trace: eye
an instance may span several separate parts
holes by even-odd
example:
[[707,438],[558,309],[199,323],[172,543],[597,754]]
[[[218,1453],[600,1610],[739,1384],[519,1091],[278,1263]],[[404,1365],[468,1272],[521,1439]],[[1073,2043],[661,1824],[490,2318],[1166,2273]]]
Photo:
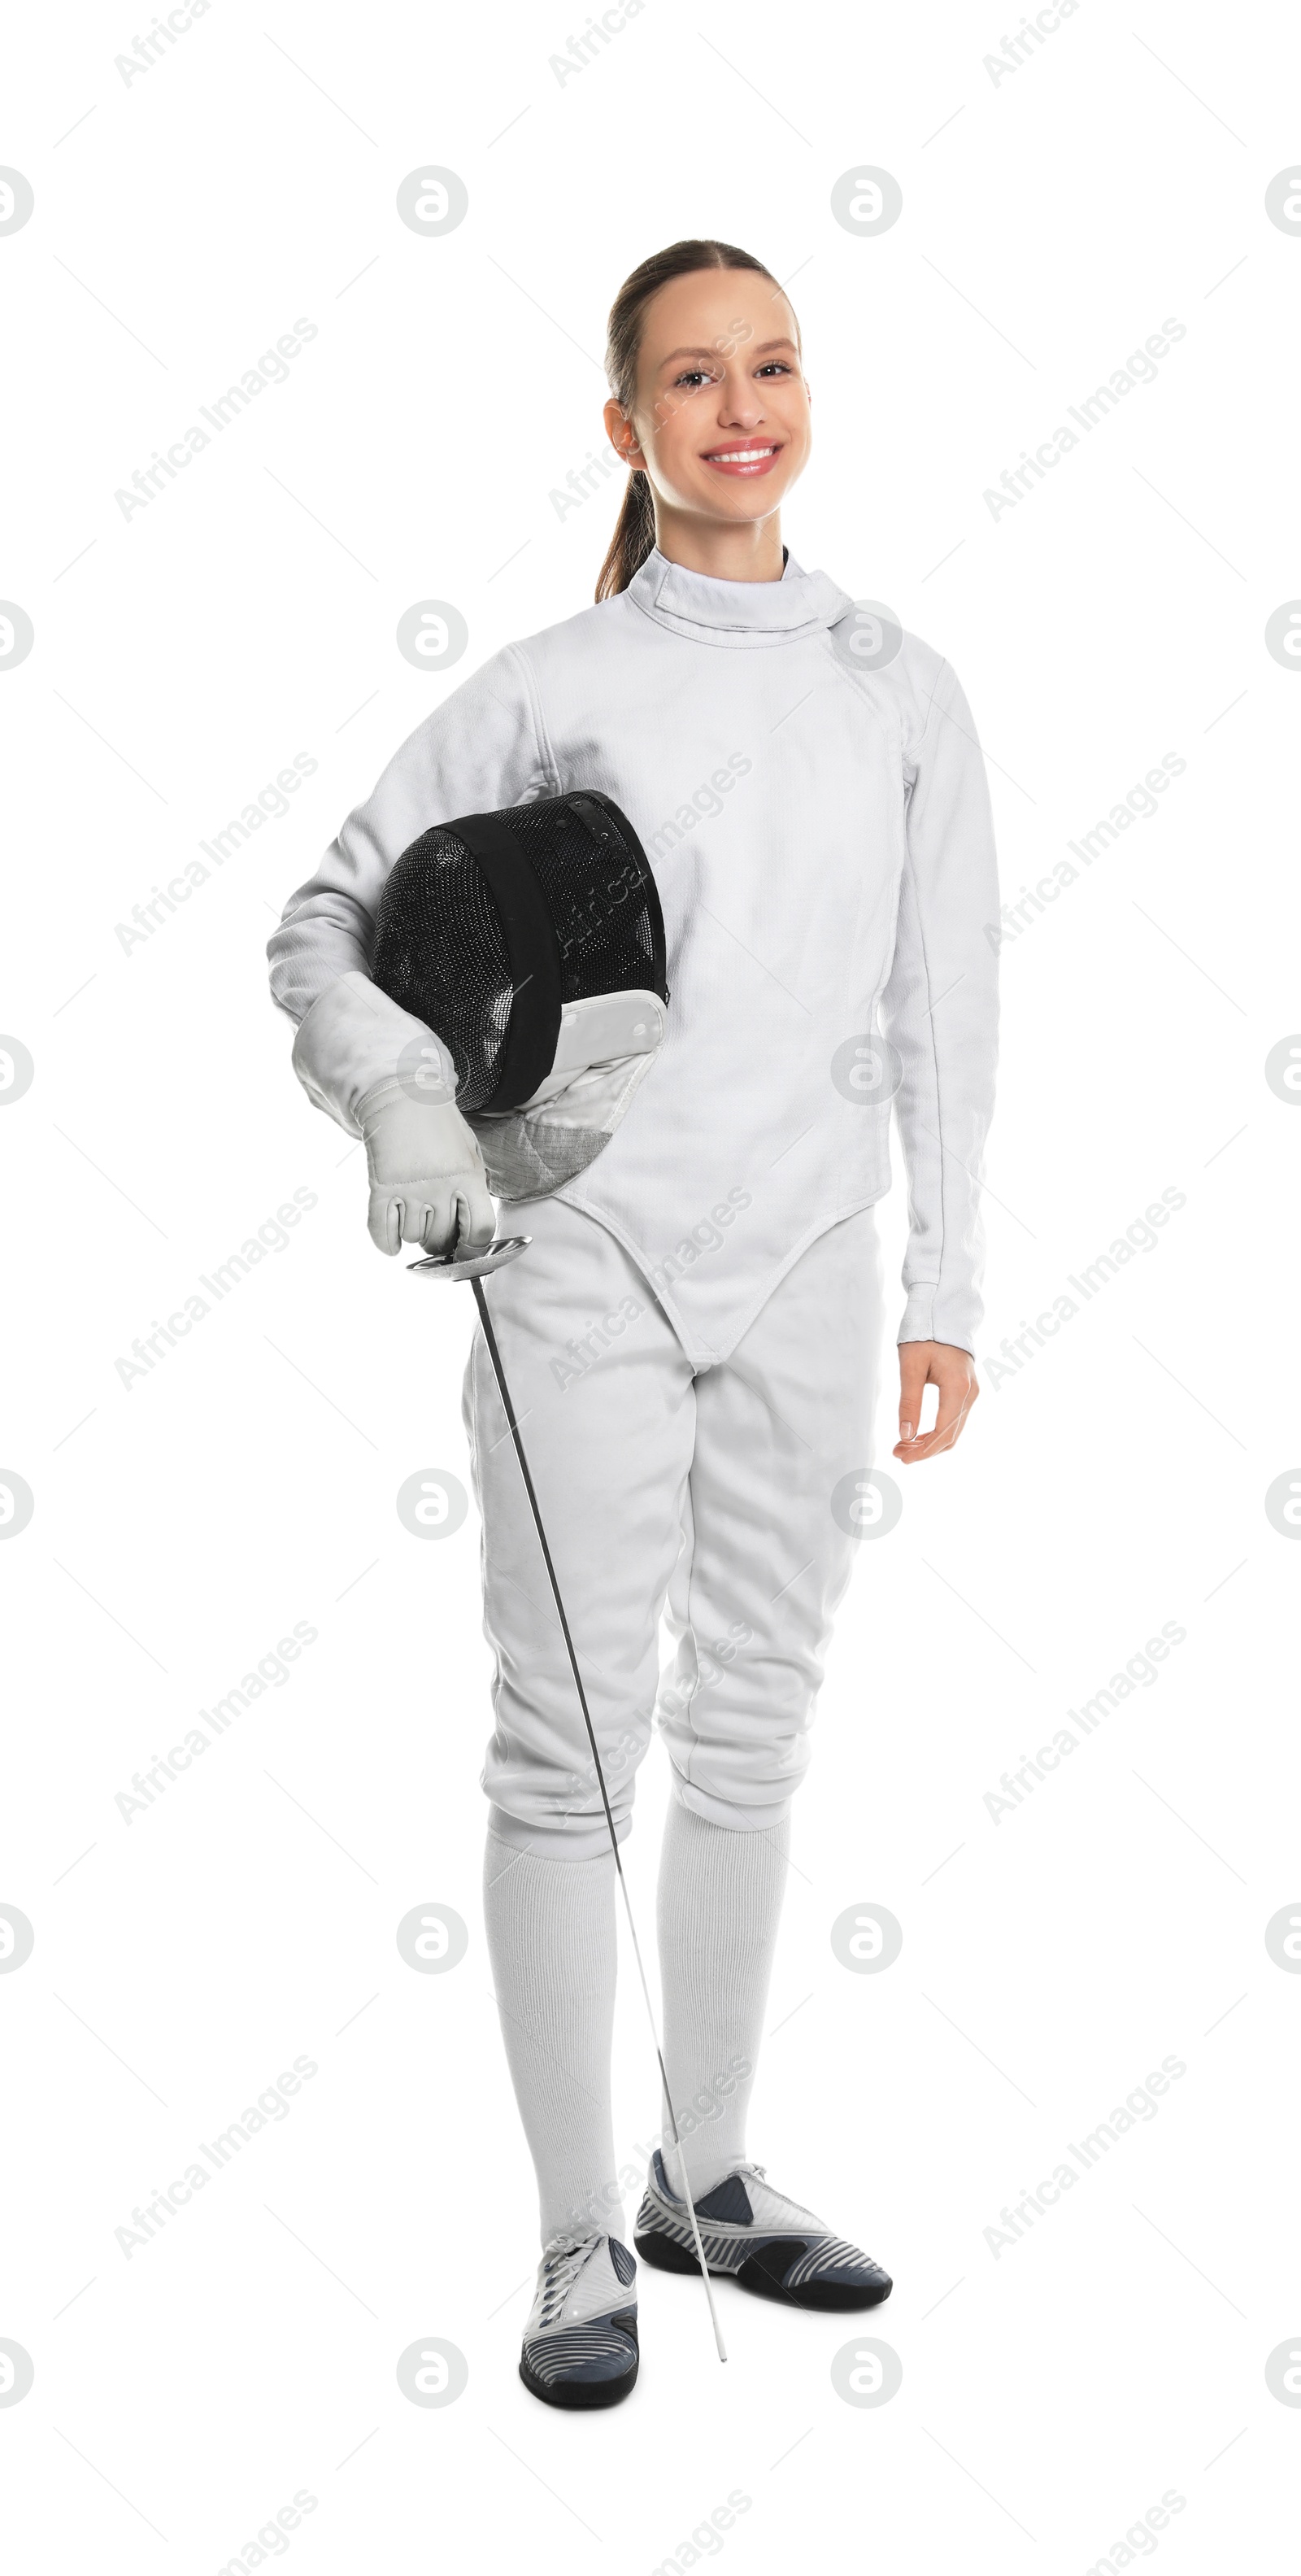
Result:
[[703,383],[710,380],[709,371],[703,368],[694,368],[683,372],[674,382],[675,387],[682,386],[694,389]]
[[786,375],[793,375],[794,371],[788,362],[778,361],[765,362],[757,372],[761,375],[776,373]]

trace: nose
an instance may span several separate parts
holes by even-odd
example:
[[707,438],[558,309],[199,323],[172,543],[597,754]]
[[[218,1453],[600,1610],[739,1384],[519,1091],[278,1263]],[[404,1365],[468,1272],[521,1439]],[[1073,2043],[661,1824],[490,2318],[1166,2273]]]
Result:
[[750,432],[763,422],[764,414],[760,388],[744,375],[734,377],[729,373],[720,391],[718,414],[720,427]]

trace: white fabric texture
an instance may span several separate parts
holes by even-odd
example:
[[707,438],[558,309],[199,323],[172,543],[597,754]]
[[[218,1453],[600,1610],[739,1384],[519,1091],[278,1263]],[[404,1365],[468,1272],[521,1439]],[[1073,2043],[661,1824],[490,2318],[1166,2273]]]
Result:
[[489,1832],[485,1853],[484,1900],[488,1948],[508,2065],[538,2182],[542,2244],[571,2243],[593,2232],[622,2238],[624,2221],[612,2131],[610,2072],[617,1957],[614,1860],[607,1841],[604,1855],[574,1865],[508,1845]]
[[[789,1820],[767,1830],[738,1831],[708,1821],[674,1801],[666,1818],[657,1886],[657,1924],[663,2006],[662,2034],[667,2075],[693,2200],[705,2196],[744,2160],[747,2116],[760,2050],[773,1958],[788,1869]],[[672,2130],[664,2118],[662,2155],[673,2186],[680,2187]]]
[[[671,998],[664,1047],[602,1151],[561,1192],[615,1235],[654,1287],[691,1361],[702,1366],[733,1351],[778,1282],[811,1242],[889,1187],[889,1102],[866,1100],[841,1069],[855,1042],[882,1030],[900,1059],[896,1107],[908,1171],[910,1218],[901,1339],[937,1338],[973,1350],[980,1314],[979,1170],[994,1088],[997,895],[985,774],[968,705],[950,667],[912,635],[882,670],[863,669],[849,647],[854,603],[831,579],[788,560],[778,583],[723,582],[671,563],[655,548],[624,593],[500,651],[435,709],[398,752],[287,910],[269,945],[274,997],[297,1020],[331,997],[326,1046],[312,1048],[310,1095],[346,1123],[360,1056],[373,1065],[375,1032],[357,985],[372,957],[376,906],[392,863],[431,824],[568,790],[601,789],[628,814],[651,859],[665,916]],[[721,1224],[732,1210],[722,1248],[701,1259],[700,1237]]]
[[[623,2212],[615,2170],[609,2072],[617,1961],[613,1860],[539,1859],[489,1833],[485,1858],[485,1918],[499,2014],[519,2111],[538,2179],[543,2246],[571,2244],[583,2230],[623,2238]],[[748,1833],[711,1824],[674,1802],[666,1819],[658,1882],[657,1921],[665,2060],[692,2197],[703,2196],[744,2160],[746,2116],[754,2082],[788,1862],[789,1824]],[[584,2272],[573,2302],[552,2292],[548,2316],[541,2317],[542,2276],[529,2332],[604,2312],[594,2280],[608,2281],[608,2260]],[[666,2120],[662,2152],[675,2189],[681,2186],[677,2152]]]
[[[486,1292],[577,1651],[620,1840],[630,1828],[634,1783],[656,1712],[661,1612],[677,1649],[659,1687],[658,1722],[671,1759],[674,1794],[698,1815],[740,1830],[779,1827],[810,1757],[808,1730],[834,1611],[850,1574],[857,1544],[840,1485],[869,1467],[881,1328],[880,1264],[874,1215],[863,1210],[820,1236],[772,1294],[728,1360],[697,1373],[630,1257],[608,1230],[558,1196],[519,1210],[518,1226],[534,1238],[525,1258],[494,1275]],[[608,1834],[575,1688],[488,1355],[476,1330],[466,1376],[464,1413],[482,1522],[485,1631],[494,1650],[494,1726],[483,1773],[495,1833],[529,1853],[585,1858],[608,1848]]]
[[359,1135],[358,1103],[382,1081],[395,1078],[399,1066],[413,1064],[427,1072],[437,1070],[450,1084],[450,1096],[455,1098],[454,1069],[447,1051],[436,1045],[430,1066],[431,1032],[372,983],[363,972],[353,969],[323,991],[299,1023],[292,1056],[293,1068],[313,1104],[329,1112],[350,1134]]

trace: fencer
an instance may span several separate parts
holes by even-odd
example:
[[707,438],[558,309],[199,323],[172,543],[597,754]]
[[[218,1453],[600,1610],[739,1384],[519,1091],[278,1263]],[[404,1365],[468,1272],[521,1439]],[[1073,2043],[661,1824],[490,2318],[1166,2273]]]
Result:
[[[994,1093],[998,897],[986,776],[967,699],[946,660],[782,546],[779,508],[810,454],[810,402],[793,311],[766,268],[732,246],[691,240],[647,260],[621,288],[610,319],[608,432],[631,474],[595,605],[495,652],[419,724],[288,907],[270,945],[273,995],[296,1025],[292,1062],[312,1100],[367,1145],[370,1234],[383,1252],[486,1242],[494,1231],[491,1136],[459,1104],[453,1039],[392,999],[371,975],[386,884],[397,863],[434,826],[572,795],[606,797],[629,818],[652,869],[665,930],[668,1006],[630,1085],[587,1060],[562,1068],[553,1122],[583,1124],[582,1084],[597,1085],[599,1147],[568,1169],[497,1165],[497,1192],[530,1252],[491,1282],[491,1305],[583,1670],[619,1839],[631,1830],[637,1770],[654,1730],[667,1748],[672,1796],[660,1865],[658,1916],[665,2055],[709,2266],[762,2297],[805,2308],[867,2308],[891,2288],[883,2267],[775,2186],[747,2154],[746,2126],[786,1871],[792,1798],[808,1764],[813,1703],[857,1542],[846,1498],[871,1462],[884,1304],[873,1209],[889,1185],[892,1112],[907,1171],[899,1461],[909,1466],[953,1445],[973,1405],[981,1271],[980,1172]],[[627,2244],[609,2091],[615,1965],[614,1862],[562,1640],[538,1609],[537,1543],[479,1333],[465,1375],[465,1417],[483,1529],[484,1619],[495,1656],[484,1910],[506,2051],[539,2185],[543,2255],[520,2371],[550,2405],[597,2407],[626,2396],[638,2374],[635,2253]],[[664,2271],[694,2268],[683,2205],[657,2149],[635,2222],[635,2252]],[[926,1382],[940,1389],[936,1428],[920,1432]]]

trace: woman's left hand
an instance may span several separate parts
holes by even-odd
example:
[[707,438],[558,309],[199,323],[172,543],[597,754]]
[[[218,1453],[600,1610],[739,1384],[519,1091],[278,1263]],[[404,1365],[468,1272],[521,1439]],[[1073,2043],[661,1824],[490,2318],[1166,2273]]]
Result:
[[[901,1391],[899,1417],[900,1440],[891,1454],[908,1465],[953,1447],[980,1392],[973,1358],[965,1349],[939,1342],[917,1341],[899,1344]],[[928,1383],[937,1386],[939,1398],[936,1423],[930,1432],[918,1438],[923,1390]]]

